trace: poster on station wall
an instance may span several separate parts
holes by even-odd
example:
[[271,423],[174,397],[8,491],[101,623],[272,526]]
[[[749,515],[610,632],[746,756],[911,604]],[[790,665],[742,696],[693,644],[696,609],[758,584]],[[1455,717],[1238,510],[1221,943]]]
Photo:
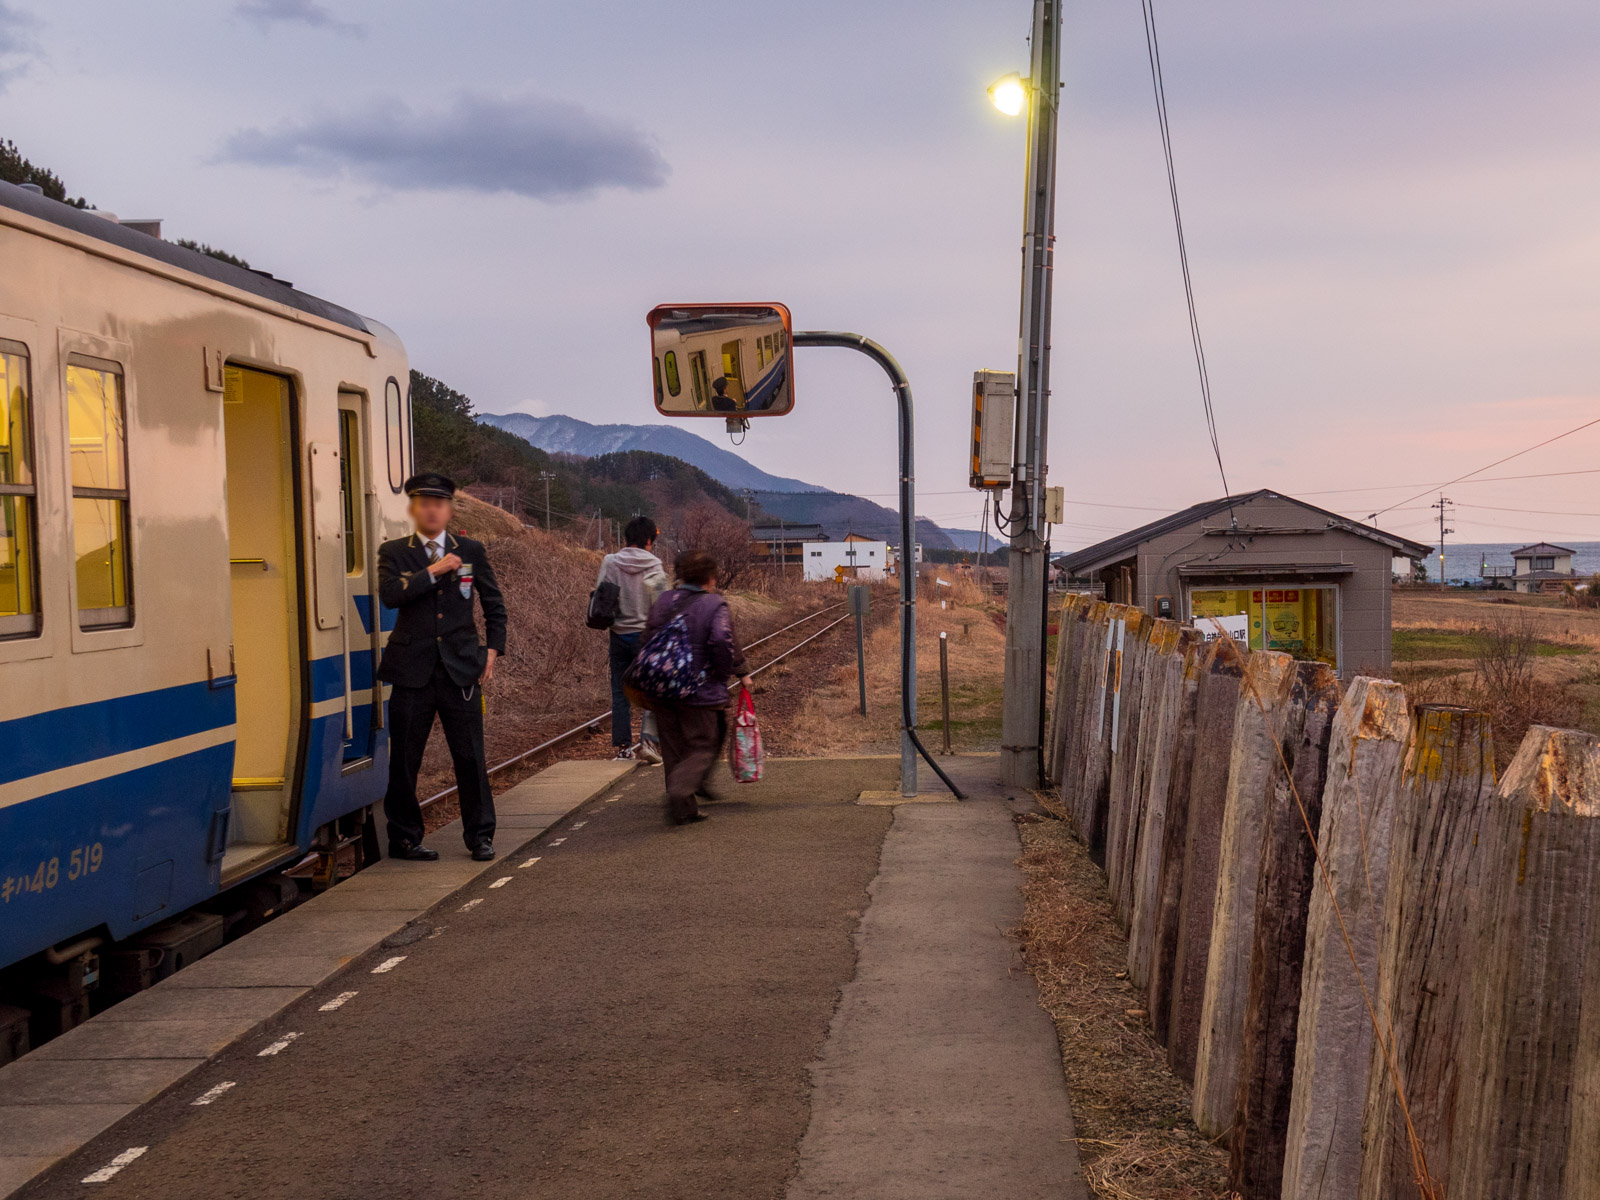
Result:
[[1266,589],[1255,594],[1263,597],[1265,645],[1267,649],[1301,655],[1306,646],[1306,616],[1302,602],[1302,592],[1298,589]]
[[1262,609],[1259,591],[1253,598],[1250,588],[1194,590],[1190,597],[1192,622],[1208,641],[1216,640],[1224,629],[1240,644],[1259,649],[1262,645]]

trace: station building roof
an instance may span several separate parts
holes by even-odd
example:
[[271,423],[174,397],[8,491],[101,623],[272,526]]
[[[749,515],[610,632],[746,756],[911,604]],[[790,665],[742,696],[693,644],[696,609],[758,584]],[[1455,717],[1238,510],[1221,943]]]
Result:
[[1096,544],[1057,558],[1056,563],[1072,574],[1080,575],[1128,558],[1142,544],[1162,535],[1263,499],[1282,499],[1327,522],[1325,528],[1342,530],[1388,546],[1395,554],[1411,558],[1421,558],[1432,552],[1432,547],[1351,520],[1341,515],[1269,489],[1259,489],[1199,503]]

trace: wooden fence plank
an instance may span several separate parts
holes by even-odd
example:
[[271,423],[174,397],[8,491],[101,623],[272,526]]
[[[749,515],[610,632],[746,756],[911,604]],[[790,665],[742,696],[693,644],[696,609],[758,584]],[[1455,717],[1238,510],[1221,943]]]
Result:
[[1314,842],[1311,833],[1320,827],[1322,799],[1333,720],[1345,693],[1334,672],[1321,663],[1301,663],[1297,665],[1296,698],[1282,737],[1289,773],[1276,770],[1263,829],[1259,885],[1254,899],[1256,912],[1233,1129],[1230,1138],[1230,1183],[1243,1200],[1278,1200],[1282,1186],[1285,1141],[1291,1100],[1307,917],[1314,876]]
[[1152,840],[1151,852],[1158,856],[1148,927],[1147,1005],[1156,1039],[1165,1047],[1169,1039],[1171,1003],[1179,933],[1184,855],[1187,844],[1187,821],[1196,735],[1199,683],[1211,663],[1214,647],[1193,644],[1186,655],[1183,681],[1173,738],[1172,763],[1159,846]]
[[1234,727],[1245,660],[1248,652],[1230,639],[1218,639],[1199,683],[1178,915],[1178,930],[1169,1007],[1167,1048],[1169,1064],[1186,1083],[1193,1083],[1211,931]]
[[1474,940],[1468,924],[1475,850],[1495,789],[1493,746],[1488,714],[1454,706],[1425,704],[1414,706],[1386,903],[1377,995],[1380,1018],[1390,1043],[1389,1054],[1375,1041],[1368,1070],[1360,1197],[1365,1200],[1418,1195],[1417,1171],[1407,1124],[1388,1064],[1391,1058],[1405,1090],[1410,1119],[1433,1187],[1444,1186],[1453,1152],[1452,1133],[1463,1033],[1473,967]]
[[1229,771],[1222,814],[1206,971],[1202,987],[1192,1106],[1193,1119],[1204,1136],[1214,1139],[1230,1131],[1234,1118],[1261,862],[1263,832],[1274,778],[1280,767],[1280,746],[1295,698],[1296,664],[1291,655],[1271,650],[1251,653],[1244,669],[1231,743]]
[[1600,739],[1588,734],[1534,726],[1528,733],[1501,781],[1481,828],[1471,920],[1477,944],[1449,1180],[1449,1200],[1580,1200],[1600,1196]]
[[1409,718],[1405,694],[1398,683],[1357,676],[1334,720],[1318,844],[1327,884],[1320,873],[1310,902],[1282,1194],[1283,1200],[1326,1200],[1357,1195],[1361,1167],[1361,1127],[1373,1031],[1366,998],[1375,994],[1382,917]]
[[1112,767],[1107,820],[1107,845],[1105,866],[1114,919],[1125,932],[1130,908],[1131,890],[1128,879],[1129,851],[1137,836],[1137,817],[1142,805],[1139,790],[1142,783],[1140,768],[1141,744],[1146,741],[1145,719],[1148,711],[1149,679],[1159,657],[1158,621],[1141,612],[1137,620],[1130,620],[1124,657],[1125,677],[1122,693],[1122,719]]
[[[1137,989],[1148,988],[1156,911],[1159,906],[1160,870],[1165,840],[1170,787],[1178,755],[1179,732],[1186,706],[1191,720],[1199,654],[1203,651],[1196,630],[1172,626],[1172,648],[1164,655],[1153,714],[1155,723],[1144,768],[1138,836],[1132,850],[1128,967],[1132,984]],[[1188,753],[1192,756],[1192,728]]]

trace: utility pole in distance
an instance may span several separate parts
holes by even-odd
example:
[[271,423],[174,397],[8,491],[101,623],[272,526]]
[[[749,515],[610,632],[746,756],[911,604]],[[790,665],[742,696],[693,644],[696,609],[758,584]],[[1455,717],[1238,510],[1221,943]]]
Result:
[[1440,562],[1439,566],[1441,587],[1447,584],[1447,578],[1445,570],[1445,536],[1456,531],[1446,527],[1447,509],[1454,503],[1441,493],[1437,502],[1430,506],[1438,510],[1439,516],[1439,552]]
[[1031,71],[1026,83],[1028,95],[1027,170],[1014,464],[1012,473],[1001,770],[1002,782],[1016,787],[1038,787],[1041,782],[1041,717],[1044,693],[1044,613],[1046,568],[1043,497],[1047,466],[1050,339],[1060,37],[1059,0],[1035,0],[1031,42]]
[[553,473],[548,471],[541,471],[540,476],[544,483],[545,491],[545,527],[548,533],[551,527],[550,482],[554,477]]

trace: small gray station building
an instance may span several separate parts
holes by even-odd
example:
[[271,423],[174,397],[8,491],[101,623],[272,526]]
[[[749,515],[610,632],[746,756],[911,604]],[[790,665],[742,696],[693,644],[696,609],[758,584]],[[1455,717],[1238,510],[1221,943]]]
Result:
[[1201,503],[1056,560],[1072,581],[1104,583],[1105,598],[1194,625],[1210,638],[1225,631],[1253,648],[1278,650],[1331,664],[1345,677],[1361,674],[1388,675],[1391,663],[1391,588],[1395,557],[1424,558],[1431,548],[1266,489]]

